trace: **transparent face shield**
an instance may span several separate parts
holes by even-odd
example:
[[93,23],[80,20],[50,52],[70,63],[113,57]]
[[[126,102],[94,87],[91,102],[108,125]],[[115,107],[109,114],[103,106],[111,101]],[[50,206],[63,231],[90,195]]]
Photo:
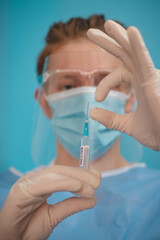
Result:
[[[117,64],[117,60],[113,57],[110,62],[108,59],[108,54],[103,49],[102,51],[92,52],[94,51],[74,52],[70,52],[56,53],[51,55],[46,58],[42,74],[39,78],[39,91],[34,123],[33,129],[32,150],[32,157],[35,164],[37,166],[49,164],[52,160],[56,158],[56,143],[55,139],[50,123],[50,119],[45,116],[44,112],[40,106],[41,97],[42,93],[45,97],[45,100],[61,94],[61,96],[76,88],[87,87],[95,87],[99,84],[102,79],[116,69],[121,63]],[[140,160],[142,153],[142,149],[140,144],[132,138],[123,134],[121,136],[121,152],[128,162],[135,162]],[[121,84],[112,90],[128,95],[131,90],[131,86],[128,84]],[[54,118],[54,112],[53,115]]]

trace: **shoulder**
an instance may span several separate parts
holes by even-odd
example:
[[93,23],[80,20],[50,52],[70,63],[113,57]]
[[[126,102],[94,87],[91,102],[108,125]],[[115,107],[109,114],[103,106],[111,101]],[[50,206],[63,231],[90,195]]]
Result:
[[[133,186],[140,185],[145,185],[149,186],[153,185],[153,189],[154,187],[159,185],[160,188],[160,170],[158,169],[151,169],[145,166],[145,164],[141,163],[137,163],[135,164],[128,166],[130,167],[126,167],[119,169],[118,169],[108,172],[102,174],[103,178],[102,179],[102,183],[103,181],[106,185],[108,183],[109,185],[113,184],[116,188],[117,184],[117,182],[120,183],[120,182],[123,183],[123,187],[125,185],[135,185]],[[155,183],[157,184],[154,185],[154,182]]]

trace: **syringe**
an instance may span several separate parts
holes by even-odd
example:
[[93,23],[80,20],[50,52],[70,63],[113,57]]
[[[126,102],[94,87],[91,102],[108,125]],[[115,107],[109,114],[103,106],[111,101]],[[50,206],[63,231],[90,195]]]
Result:
[[82,139],[81,137],[81,142],[80,157],[80,167],[87,169],[88,169],[89,159],[89,134],[88,127],[89,129],[88,122],[88,115],[89,107],[89,103],[88,101],[87,109],[86,122],[85,120],[84,131]]

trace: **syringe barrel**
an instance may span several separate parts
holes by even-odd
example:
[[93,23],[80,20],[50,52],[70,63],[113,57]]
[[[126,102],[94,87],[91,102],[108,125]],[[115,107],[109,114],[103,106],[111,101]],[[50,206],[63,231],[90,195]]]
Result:
[[83,136],[81,140],[81,144],[80,159],[80,167],[87,169],[88,169],[89,161],[89,141],[88,136]]
[[89,145],[89,137],[87,136],[83,136],[81,139],[81,146],[84,145],[90,146]]

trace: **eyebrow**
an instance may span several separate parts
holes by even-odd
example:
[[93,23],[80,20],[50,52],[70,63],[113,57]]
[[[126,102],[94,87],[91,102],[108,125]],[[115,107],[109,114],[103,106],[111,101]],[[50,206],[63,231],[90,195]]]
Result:
[[74,79],[79,77],[74,73],[72,74],[67,73],[64,75],[59,77],[59,79],[63,78],[70,79]]

